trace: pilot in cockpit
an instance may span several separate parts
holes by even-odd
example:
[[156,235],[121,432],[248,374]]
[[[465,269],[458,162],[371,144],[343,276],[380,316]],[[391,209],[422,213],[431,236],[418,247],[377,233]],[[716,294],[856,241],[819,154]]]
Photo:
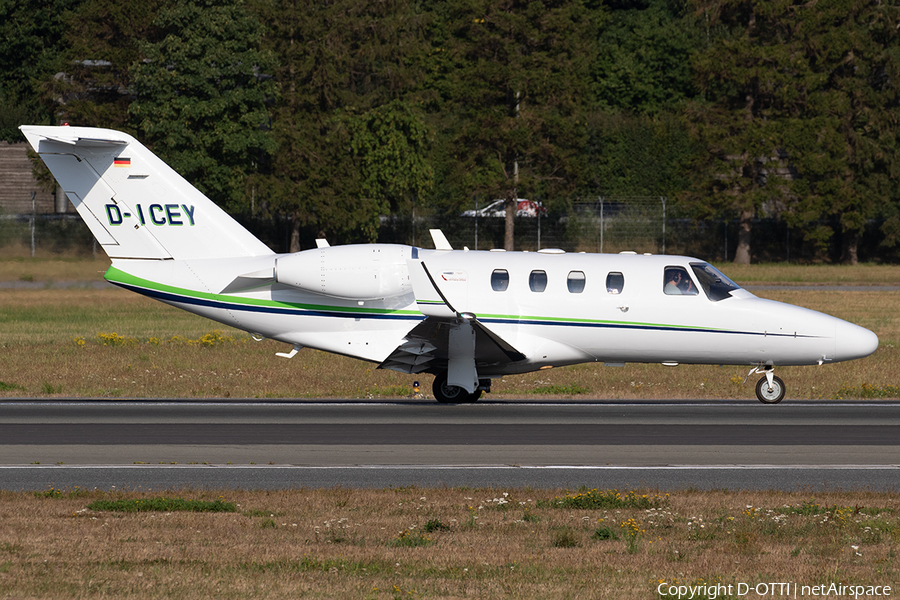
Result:
[[678,267],[670,267],[665,270],[664,284],[664,293],[668,295],[697,295],[698,291],[689,275],[687,273],[684,268]]
[[669,268],[665,270],[665,278],[664,293],[668,295],[680,295],[683,293],[680,287],[683,275],[681,269],[673,268]]

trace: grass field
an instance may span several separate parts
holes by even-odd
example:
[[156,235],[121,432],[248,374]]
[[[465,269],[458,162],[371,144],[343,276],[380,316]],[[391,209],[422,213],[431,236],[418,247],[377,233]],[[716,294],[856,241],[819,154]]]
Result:
[[[294,398],[323,397],[370,398],[403,397],[412,394],[413,382],[420,379],[423,391],[430,393],[430,375],[417,377],[376,369],[373,364],[304,349],[292,360],[277,359],[275,352],[288,350],[286,345],[271,341],[255,342],[246,334],[119,289],[55,288],[49,282],[101,280],[107,260],[14,259],[0,260],[0,281],[24,281],[28,288],[0,288],[0,397],[33,396],[198,398],[203,397]],[[854,284],[878,285],[900,280],[900,266],[804,267],[784,265],[733,267],[738,282],[803,283],[786,290],[759,291],[758,295],[823,311],[874,330],[882,343],[875,355],[862,360],[819,367],[782,367],[777,372],[787,382],[789,398],[809,399],[897,397],[898,393],[896,366],[900,357],[900,291],[823,291],[815,285]],[[494,380],[492,398],[525,396],[638,399],[643,398],[753,398],[754,377],[744,385],[747,367],[628,365],[621,369],[588,364]]]
[[[866,264],[856,266],[840,265],[804,265],[781,263],[746,265],[727,264],[716,264],[728,277],[742,284],[852,285],[900,285],[900,265],[888,265]],[[81,281],[101,280],[110,263],[109,259],[102,255],[93,259],[89,257],[64,257],[48,253],[41,253],[33,259],[22,249],[10,252],[0,251],[0,281],[30,281],[43,282],[76,280]]]
[[[676,490],[612,491],[403,487],[378,490],[334,489],[270,491],[134,490],[112,491],[49,489],[39,493],[0,492],[0,598],[278,598],[488,598],[705,599],[896,596],[900,591],[900,508],[896,493],[853,491],[783,493]],[[29,289],[0,288],[0,396],[356,398],[409,396],[413,377],[374,369],[374,365],[306,349],[289,362],[273,356],[284,344],[253,341],[246,335],[119,289],[53,288],[40,283],[95,280],[106,268],[105,261],[16,260],[0,261],[0,281],[25,281]],[[811,289],[818,284],[892,284],[900,280],[900,267],[806,268],[778,265],[727,270],[739,282],[794,283],[797,289],[759,292],[764,296],[821,310],[873,329],[881,338],[880,349],[868,359],[819,367],[780,368],[791,398],[884,397],[896,394],[900,314],[900,291],[845,292]],[[665,398],[752,398],[752,382],[741,386],[746,368],[726,367],[631,365],[617,369],[585,365],[496,380],[494,397]]]
[[[672,494],[602,490],[398,489],[362,490],[336,489],[260,492],[103,492],[50,489],[40,493],[0,493],[0,589],[6,598],[373,598],[625,599],[678,597],[678,585],[694,586],[693,599],[794,597],[793,586],[781,595],[757,586],[778,582],[796,586],[797,597],[854,597],[849,594],[801,594],[804,586],[892,586],[892,596],[900,589],[897,550],[900,543],[900,508],[894,495],[863,492],[826,493],[708,492],[683,491]],[[177,508],[205,509],[215,512],[185,512]]]

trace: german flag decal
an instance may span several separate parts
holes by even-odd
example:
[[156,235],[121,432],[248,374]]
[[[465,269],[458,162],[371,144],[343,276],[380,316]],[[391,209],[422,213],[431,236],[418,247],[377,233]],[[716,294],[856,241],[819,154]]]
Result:
[[123,158],[119,157],[114,159],[114,167],[131,167],[131,158]]

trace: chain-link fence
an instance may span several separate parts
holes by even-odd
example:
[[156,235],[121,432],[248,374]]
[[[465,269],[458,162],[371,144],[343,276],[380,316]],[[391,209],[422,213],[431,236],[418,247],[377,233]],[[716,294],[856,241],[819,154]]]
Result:
[[19,256],[53,254],[72,256],[80,256],[103,255],[103,251],[78,214],[67,214],[0,215],[0,256]]
[[[515,222],[515,249],[533,251],[544,248],[558,248],[571,252],[598,252],[613,253],[626,251],[688,255],[719,263],[733,261],[737,240],[738,222],[722,220],[699,221],[685,217],[663,197],[646,198],[600,198],[587,202],[574,202],[564,210],[551,210],[532,217],[516,217]],[[70,256],[103,255],[103,251],[77,214],[39,214],[0,215],[0,257],[55,254]],[[450,215],[411,215],[382,218],[378,242],[409,244],[427,248],[434,247],[428,229],[441,229],[454,248],[485,250],[504,247],[505,219],[501,217]],[[751,247],[754,262],[788,262],[839,261],[842,252],[841,238],[837,234],[825,251],[804,241],[803,231],[791,229],[779,219],[754,220]],[[277,252],[288,252],[290,245],[292,224],[285,218],[253,219],[239,218],[240,222]],[[860,261],[900,262],[900,251],[881,246],[880,224],[872,221],[862,237],[859,250]],[[315,234],[310,231],[301,235],[301,248],[315,247]],[[840,231],[839,223],[833,223],[835,231]],[[340,244],[345,240],[330,240]]]
[[[629,251],[659,253],[666,253],[666,197],[610,198],[599,197],[595,200],[574,202],[562,210],[547,210],[541,207],[528,216],[517,216],[515,220],[515,249],[533,251],[545,248],[559,248],[573,252],[610,252]],[[493,216],[485,216],[477,209],[454,215],[396,215],[382,219],[379,241],[390,243],[403,243],[427,247],[431,245],[428,229],[440,228],[454,247],[475,250],[503,248],[505,235],[505,210],[494,211]]]

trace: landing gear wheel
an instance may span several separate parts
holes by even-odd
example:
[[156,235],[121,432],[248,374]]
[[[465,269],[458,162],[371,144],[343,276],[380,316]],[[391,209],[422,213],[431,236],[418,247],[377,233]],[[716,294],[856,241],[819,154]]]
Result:
[[756,395],[760,402],[767,404],[777,404],[784,398],[786,390],[783,380],[773,375],[771,387],[769,384],[766,377],[761,378],[756,385]]
[[481,396],[482,390],[478,389],[470,395],[465,389],[447,384],[447,373],[441,373],[436,375],[433,384],[433,393],[436,400],[440,403],[472,403],[478,400]]

